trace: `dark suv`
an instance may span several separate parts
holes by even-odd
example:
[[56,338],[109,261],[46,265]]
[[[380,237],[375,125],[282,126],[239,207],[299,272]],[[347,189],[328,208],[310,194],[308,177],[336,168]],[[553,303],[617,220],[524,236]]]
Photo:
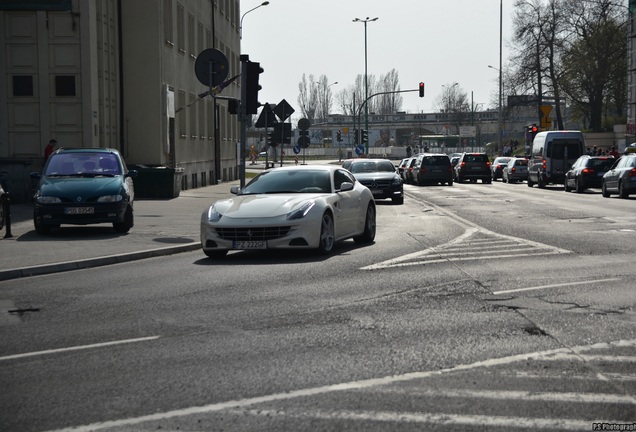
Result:
[[418,185],[435,184],[439,183],[444,184],[453,185],[453,174],[450,159],[446,154],[429,154],[428,153],[418,155],[413,171],[414,183]]
[[471,182],[475,182],[479,179],[483,183],[490,184],[492,181],[491,165],[487,153],[463,153],[455,167],[455,181],[460,182],[460,183],[466,180],[470,180]]

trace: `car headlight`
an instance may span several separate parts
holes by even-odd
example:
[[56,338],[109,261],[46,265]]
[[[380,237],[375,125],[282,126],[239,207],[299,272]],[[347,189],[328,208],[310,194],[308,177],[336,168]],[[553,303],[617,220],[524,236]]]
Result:
[[400,177],[396,176],[395,175],[392,181],[392,186],[400,186],[398,185],[402,184],[402,179]]
[[214,205],[213,205],[209,207],[207,215],[207,218],[209,222],[219,222],[222,216],[216,209]]
[[43,196],[39,195],[36,199],[37,202],[41,204],[56,204],[61,203],[61,199],[57,197],[49,196]]
[[300,207],[287,214],[287,220],[291,220],[300,219],[306,216],[313,207],[315,205],[315,201],[308,201]]
[[102,203],[112,203],[119,202],[123,200],[123,196],[121,195],[105,195],[107,196],[102,196],[97,199],[97,202]]

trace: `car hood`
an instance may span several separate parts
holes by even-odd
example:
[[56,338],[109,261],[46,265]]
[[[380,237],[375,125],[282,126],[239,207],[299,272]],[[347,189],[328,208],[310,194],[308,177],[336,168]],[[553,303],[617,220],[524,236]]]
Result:
[[222,215],[234,218],[260,218],[275,217],[285,215],[309,201],[325,196],[327,194],[262,194],[258,195],[239,195],[233,198],[217,201],[215,205],[216,210]]
[[43,177],[40,182],[39,193],[43,196],[56,196],[62,198],[68,198],[74,201],[78,201],[78,198],[86,199],[92,197],[119,194],[122,187],[122,176],[110,177],[99,177]]

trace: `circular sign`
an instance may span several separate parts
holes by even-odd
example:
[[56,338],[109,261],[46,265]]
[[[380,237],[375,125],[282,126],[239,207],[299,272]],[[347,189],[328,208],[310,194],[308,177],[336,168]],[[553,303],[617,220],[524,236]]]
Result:
[[301,150],[300,146],[298,145],[297,145],[293,147],[293,151],[295,154],[299,154]]
[[203,84],[207,86],[218,86],[227,78],[229,69],[229,64],[226,56],[219,50],[210,48],[203,51],[197,56],[195,63],[195,74],[198,80]]
[[305,148],[309,147],[310,143],[310,140],[308,136],[300,136],[298,139],[298,144],[301,148]]
[[360,145],[355,148],[355,150],[356,154],[361,155],[363,152],[364,154],[364,146]]
[[298,127],[299,129],[304,131],[309,129],[310,125],[310,121],[306,118],[301,118],[298,122]]

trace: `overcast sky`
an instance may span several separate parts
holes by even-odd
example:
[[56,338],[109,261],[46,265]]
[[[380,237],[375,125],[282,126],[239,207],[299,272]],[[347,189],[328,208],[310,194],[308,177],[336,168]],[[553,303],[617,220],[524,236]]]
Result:
[[[378,17],[378,21],[367,23],[367,55],[368,73],[378,77],[394,69],[398,72],[401,90],[417,89],[420,81],[425,82],[426,96],[419,99],[418,92],[403,93],[403,110],[412,113],[433,111],[435,98],[442,92],[442,86],[459,82],[459,88],[470,96],[472,91],[474,104],[483,103],[485,107],[496,108],[498,89],[498,72],[487,65],[499,68],[500,12],[500,0],[270,0],[269,5],[244,13],[261,4],[263,0],[241,0],[242,32],[242,54],[248,54],[251,61],[259,62],[264,70],[260,77],[261,90],[259,94],[259,102],[277,103],[284,98],[296,111],[292,118],[299,117],[298,90],[303,74],[313,74],[316,80],[323,74],[327,76],[330,83],[339,82],[330,87],[334,96],[333,112],[340,112],[334,94],[354,84],[356,75],[364,73],[365,24],[351,20]],[[513,12],[513,0],[503,0],[503,59],[504,69],[508,52],[507,41],[511,36],[511,24]]]

